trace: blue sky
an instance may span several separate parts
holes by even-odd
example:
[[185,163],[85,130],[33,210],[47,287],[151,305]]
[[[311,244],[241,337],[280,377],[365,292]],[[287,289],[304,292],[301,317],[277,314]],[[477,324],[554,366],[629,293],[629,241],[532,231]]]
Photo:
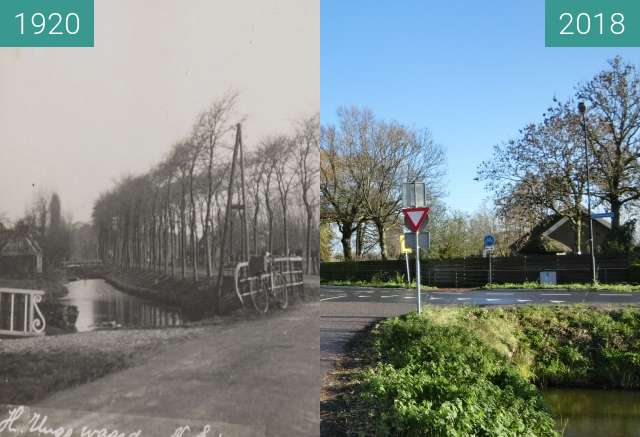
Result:
[[447,151],[447,205],[471,213],[489,201],[482,183],[474,181],[478,164],[483,160],[490,158],[493,145],[514,137],[520,128],[530,122],[539,120],[555,95],[562,99],[570,96],[578,83],[587,81],[596,73],[606,67],[606,61],[619,53],[628,62],[640,64],[640,49],[578,48],[544,48],[544,0],[496,0],[489,2],[462,0],[455,1],[321,0],[321,118],[323,123],[334,123],[336,110],[341,105],[367,106],[381,118],[396,120],[418,128],[430,128],[434,138]]

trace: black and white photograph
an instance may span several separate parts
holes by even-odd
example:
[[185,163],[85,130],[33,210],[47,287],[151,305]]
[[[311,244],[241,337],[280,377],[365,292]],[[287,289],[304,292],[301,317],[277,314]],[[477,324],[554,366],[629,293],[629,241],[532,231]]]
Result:
[[94,47],[0,47],[0,436],[184,437],[197,436],[314,436],[320,434],[319,293],[320,4],[318,0],[154,1],[95,0]]

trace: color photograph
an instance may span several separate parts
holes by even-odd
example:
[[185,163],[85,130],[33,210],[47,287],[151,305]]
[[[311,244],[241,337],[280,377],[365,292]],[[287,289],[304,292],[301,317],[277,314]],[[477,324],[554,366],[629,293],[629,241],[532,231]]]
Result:
[[474,2],[321,1],[321,144],[320,203],[321,303],[320,348],[324,374],[321,395],[321,435],[458,436],[637,436],[640,429],[640,284],[640,255],[637,220],[640,203],[640,63],[636,5],[629,2],[584,1]]

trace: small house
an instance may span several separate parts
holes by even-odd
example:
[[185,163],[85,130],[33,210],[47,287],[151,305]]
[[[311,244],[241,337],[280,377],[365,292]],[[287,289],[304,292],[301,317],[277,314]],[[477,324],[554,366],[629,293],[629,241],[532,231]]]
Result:
[[14,232],[5,232],[0,235],[0,275],[5,276],[21,276],[42,273],[43,269],[43,252],[39,244],[34,238],[27,234],[21,234]]
[[[514,243],[510,247],[512,253],[525,255],[530,254],[590,254],[589,231],[589,221],[586,217],[582,222],[580,249],[577,245],[576,230],[568,217],[559,215],[552,215],[538,223],[531,231],[520,238]],[[595,252],[599,252],[611,229],[611,225],[609,221],[602,219],[593,219],[593,225]]]

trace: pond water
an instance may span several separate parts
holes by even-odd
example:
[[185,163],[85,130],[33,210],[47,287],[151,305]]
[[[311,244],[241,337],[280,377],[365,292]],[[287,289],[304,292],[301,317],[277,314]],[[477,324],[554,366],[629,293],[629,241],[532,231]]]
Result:
[[564,428],[564,437],[570,437],[613,436],[617,437],[634,436],[640,436],[640,391],[605,390],[579,389],[564,388],[560,389],[547,389],[543,391],[543,396],[552,410],[560,431]]
[[69,292],[64,298],[60,299],[61,303],[77,306],[79,312],[76,327],[79,332],[90,331],[98,329],[122,327],[154,327],[177,326],[183,323],[180,311],[121,292],[101,279],[72,281],[66,285]]

